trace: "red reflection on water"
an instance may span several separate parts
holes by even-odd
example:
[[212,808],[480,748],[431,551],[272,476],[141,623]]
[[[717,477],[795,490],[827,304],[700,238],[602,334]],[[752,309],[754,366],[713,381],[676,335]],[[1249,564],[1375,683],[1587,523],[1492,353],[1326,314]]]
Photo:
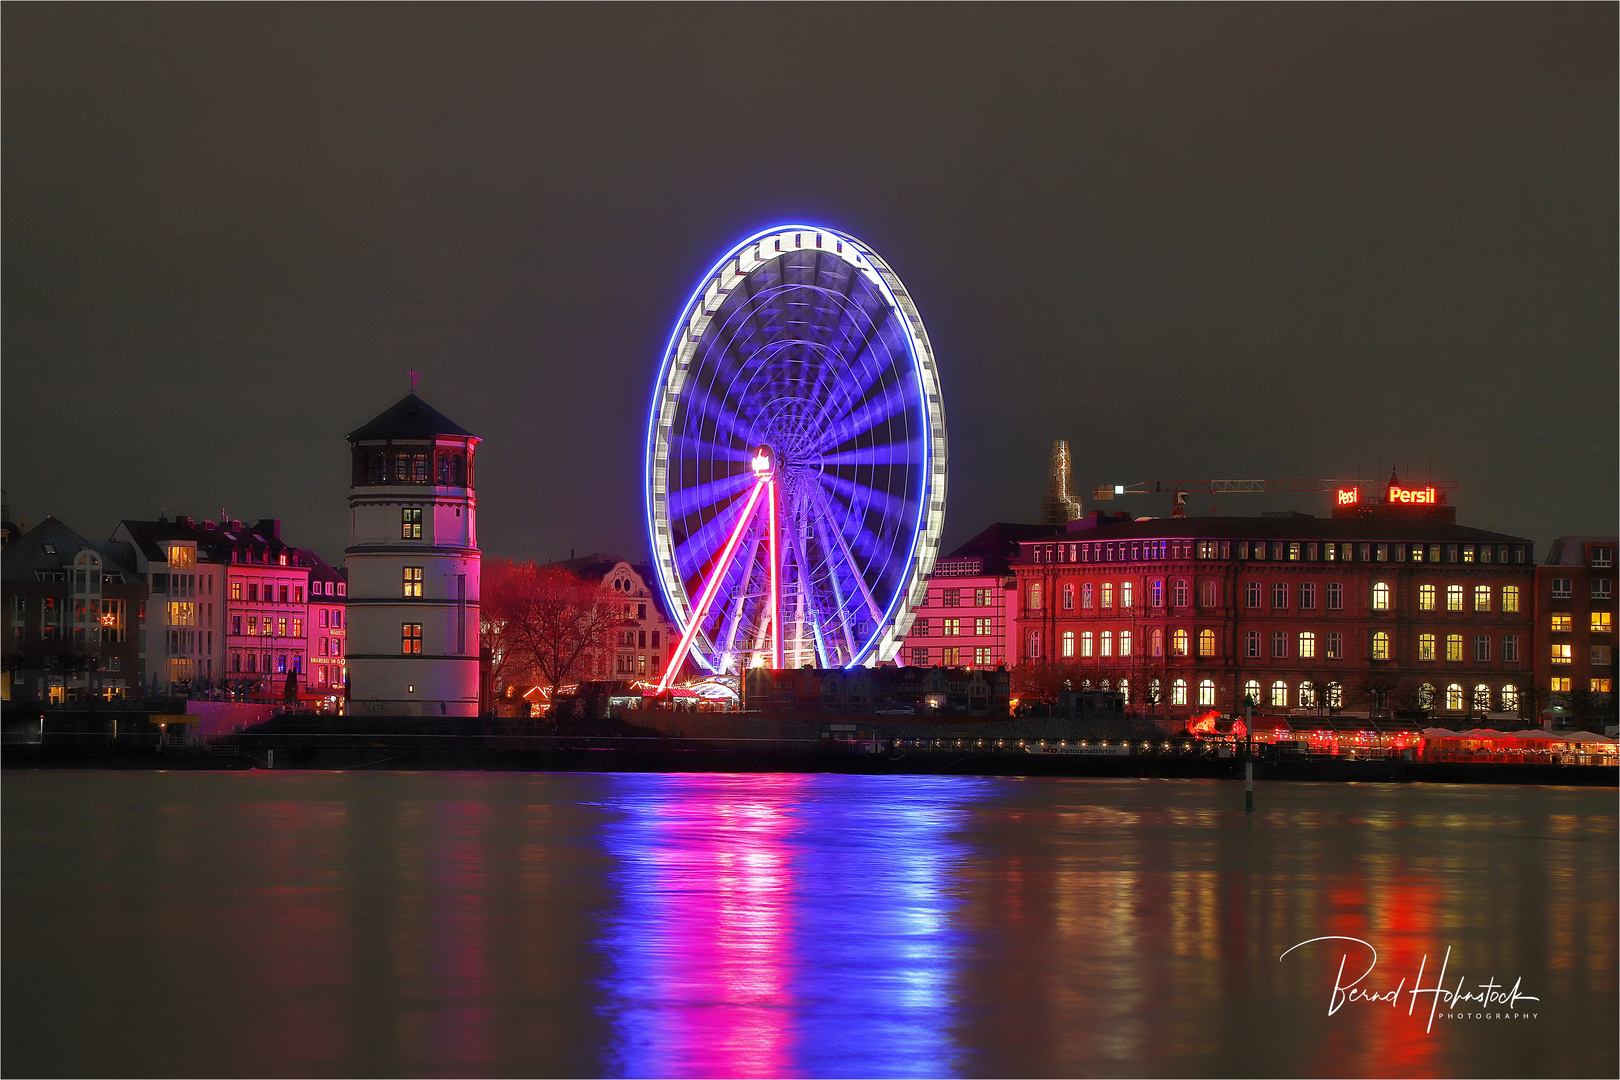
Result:
[[439,1067],[454,1072],[470,1073],[485,1070],[492,1059],[490,994],[492,981],[488,953],[490,942],[488,879],[483,842],[490,810],[483,802],[463,801],[442,803],[430,869],[435,907],[427,928],[431,941],[428,965],[435,994],[426,1026],[427,1056]]

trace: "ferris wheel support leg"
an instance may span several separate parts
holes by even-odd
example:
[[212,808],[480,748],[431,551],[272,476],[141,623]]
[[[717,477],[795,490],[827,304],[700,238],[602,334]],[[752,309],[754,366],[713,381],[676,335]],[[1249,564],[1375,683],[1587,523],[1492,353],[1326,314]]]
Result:
[[877,603],[856,562],[848,543],[834,519],[824,493],[818,489],[819,503],[823,518],[828,530],[834,538],[862,594],[874,621],[880,625],[883,620],[882,610]]
[[780,580],[781,562],[779,546],[779,527],[777,498],[775,482],[773,478],[767,482],[769,526],[769,609],[772,628],[773,650],[773,668],[781,670],[784,666],[783,622],[781,608]]
[[717,592],[737,547],[752,518],[753,512],[768,481],[761,480],[756,482],[711,574],[709,581],[705,585],[693,610],[691,619],[668,663],[658,685],[659,694],[667,690],[670,682],[683,664],[703,619]]

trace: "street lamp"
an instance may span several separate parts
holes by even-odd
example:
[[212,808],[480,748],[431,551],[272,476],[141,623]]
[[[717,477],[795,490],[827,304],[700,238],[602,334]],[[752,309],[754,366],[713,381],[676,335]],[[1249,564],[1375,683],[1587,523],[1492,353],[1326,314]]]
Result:
[[1254,700],[1252,695],[1246,695],[1244,700],[1245,708],[1245,735],[1246,739],[1245,762],[1245,812],[1254,812],[1252,730],[1252,711]]

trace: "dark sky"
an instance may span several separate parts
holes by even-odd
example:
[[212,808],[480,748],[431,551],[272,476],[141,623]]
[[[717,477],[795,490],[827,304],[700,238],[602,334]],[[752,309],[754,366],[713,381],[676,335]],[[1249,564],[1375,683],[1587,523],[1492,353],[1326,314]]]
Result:
[[[485,439],[479,491],[485,551],[546,559],[600,548],[642,550],[641,451],[651,382],[668,331],[697,275],[741,236],[789,218],[828,223],[866,240],[895,268],[920,306],[939,359],[951,444],[947,546],[993,520],[1035,517],[1051,438],[1074,441],[1078,486],[1174,477],[1369,477],[1391,465],[1457,480],[1461,522],[1535,537],[1615,531],[1617,510],[1616,5],[431,6],[6,5],[3,34],[3,478],[15,516],[55,515],[95,538],[124,516],[281,516],[287,538],[339,559],[347,535],[345,434],[400,397],[418,368],[425,398]],[[1226,512],[1326,509],[1324,496],[1220,503]],[[1165,513],[1161,500],[1135,499],[1135,513]]]

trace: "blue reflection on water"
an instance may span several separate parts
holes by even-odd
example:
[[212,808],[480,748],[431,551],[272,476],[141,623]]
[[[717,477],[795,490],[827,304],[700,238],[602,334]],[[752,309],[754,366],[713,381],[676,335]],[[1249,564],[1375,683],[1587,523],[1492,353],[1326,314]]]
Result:
[[614,860],[619,906],[608,914],[599,946],[606,956],[605,1009],[615,1027],[608,1071],[625,1076],[944,1076],[959,1069],[954,1039],[957,969],[967,941],[953,918],[958,899],[951,878],[966,849],[958,833],[966,807],[986,796],[994,782],[967,778],[770,775],[618,775],[610,777],[610,806],[620,814],[604,836]]

